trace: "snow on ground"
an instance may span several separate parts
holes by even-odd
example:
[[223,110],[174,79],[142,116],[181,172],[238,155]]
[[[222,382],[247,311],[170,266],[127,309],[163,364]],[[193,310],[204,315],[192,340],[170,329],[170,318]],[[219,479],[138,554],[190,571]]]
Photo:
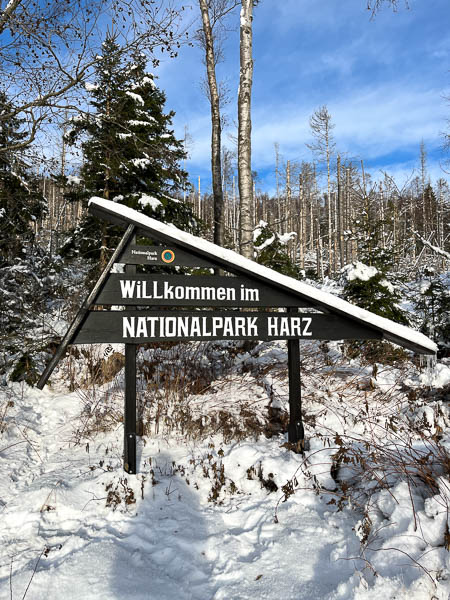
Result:
[[[197,349],[183,362],[183,345],[164,351],[146,350],[141,357],[140,367],[147,370],[147,392],[154,401],[146,416],[147,435],[139,441],[139,475],[127,475],[122,469],[122,372],[109,384],[68,391],[68,360],[44,391],[14,382],[0,388],[0,600],[83,599],[225,600],[236,599],[344,600],[381,598],[447,600],[450,590],[450,569],[446,523],[450,496],[447,478],[434,467],[438,449],[448,447],[448,401],[429,385],[426,397],[409,367],[362,367],[353,360],[338,361],[340,345],[302,344],[305,424],[310,446],[304,457],[287,449],[283,433],[270,438],[256,434],[259,423],[262,429],[269,404],[282,421],[286,405],[285,344],[262,344],[233,355],[230,344],[210,344],[206,353]],[[406,478],[381,463],[397,447],[404,470],[412,472],[411,457],[428,456],[422,475],[433,472],[433,484],[415,485],[414,474]],[[188,377],[177,381],[185,392],[179,407],[169,398],[167,382],[195,361],[192,371],[209,382],[204,390]],[[228,369],[211,376],[215,363],[230,355]],[[81,355],[72,364],[80,381],[85,378]],[[430,435],[424,438],[405,429],[410,421]],[[406,370],[417,386],[403,390]],[[247,436],[232,424],[246,423]],[[195,434],[194,427],[202,425],[205,435]]]

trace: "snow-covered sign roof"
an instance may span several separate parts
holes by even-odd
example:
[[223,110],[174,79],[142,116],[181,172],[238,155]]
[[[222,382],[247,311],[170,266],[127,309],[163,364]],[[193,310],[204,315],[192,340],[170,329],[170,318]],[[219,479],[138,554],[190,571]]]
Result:
[[89,207],[91,213],[102,219],[125,227],[131,225],[136,226],[141,233],[154,240],[176,245],[197,257],[208,260],[225,270],[238,275],[243,275],[280,289],[298,297],[300,307],[305,301],[318,309],[330,313],[340,315],[369,327],[386,339],[421,354],[433,354],[438,351],[435,343],[419,332],[353,305],[342,299],[290,277],[286,276],[246,258],[231,250],[220,247],[208,241],[183,231],[172,225],[166,224],[146,216],[130,208],[106,199],[94,197],[90,200]]

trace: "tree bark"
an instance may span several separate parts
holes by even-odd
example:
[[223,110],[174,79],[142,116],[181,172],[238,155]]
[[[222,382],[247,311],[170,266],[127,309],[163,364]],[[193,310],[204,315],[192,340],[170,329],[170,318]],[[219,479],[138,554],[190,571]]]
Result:
[[338,221],[337,234],[339,241],[340,269],[344,266],[345,262],[344,240],[343,236],[344,224],[344,210],[342,194],[341,169],[341,159],[339,154],[337,157],[337,207]]
[[301,173],[299,176],[299,222],[298,233],[299,255],[299,260],[300,268],[304,270],[304,261],[306,245],[306,228],[305,205],[303,178]]
[[199,6],[201,11],[205,46],[204,45],[208,82],[211,114],[211,166],[212,176],[213,198],[214,243],[223,247],[224,238],[223,215],[223,203],[221,152],[221,128],[220,101],[215,68],[216,63],[214,49],[214,42],[211,24],[209,14],[207,0],[199,0]]
[[252,24],[253,0],[241,0],[240,27],[240,81],[238,99],[238,181],[240,200],[240,251],[243,256],[253,259],[253,220],[252,216],[253,194],[253,187],[251,165],[251,99],[253,72],[252,45]]

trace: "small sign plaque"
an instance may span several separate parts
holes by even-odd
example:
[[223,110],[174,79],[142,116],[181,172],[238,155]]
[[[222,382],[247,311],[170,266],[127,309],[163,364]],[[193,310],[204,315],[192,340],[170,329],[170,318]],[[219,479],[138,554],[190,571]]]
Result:
[[161,253],[161,258],[164,263],[169,264],[175,261],[175,253],[173,250],[169,249],[164,249]]
[[135,244],[130,244],[124,251],[120,257],[120,261],[127,264],[142,264],[160,266],[168,265],[175,266],[200,267],[214,268],[215,265],[211,262],[204,258],[198,258],[193,255],[183,250],[172,245],[170,246],[159,245],[147,246]]

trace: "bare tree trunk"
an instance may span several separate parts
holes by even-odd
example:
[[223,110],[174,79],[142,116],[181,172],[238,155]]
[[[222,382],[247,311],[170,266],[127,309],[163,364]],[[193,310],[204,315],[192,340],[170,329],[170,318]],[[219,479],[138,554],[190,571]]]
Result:
[[215,244],[223,246],[224,229],[223,228],[223,202],[222,179],[221,156],[221,129],[220,102],[215,70],[216,60],[215,62],[214,42],[210,20],[207,0],[199,0],[203,26],[205,55],[208,81],[210,106],[211,110],[211,124],[212,128],[211,137],[211,163],[213,195],[214,208],[213,212],[214,230],[213,239]]
[[276,167],[275,165],[276,185],[276,203],[277,215],[276,219],[280,224],[282,218],[281,216],[282,212],[280,204],[279,181],[279,143],[274,144],[275,149]]
[[328,274],[331,274],[333,267],[333,240],[335,233],[333,229],[331,186],[331,181],[330,164],[331,156],[335,149],[335,144],[332,135],[332,130],[334,126],[331,121],[331,117],[325,105],[315,111],[310,119],[310,126],[315,141],[310,144],[305,144],[316,154],[320,160],[325,160],[327,171],[327,185],[326,208],[328,236],[327,242],[328,254]]
[[298,231],[299,253],[299,258],[300,268],[304,269],[305,246],[306,230],[305,205],[304,190],[302,173],[299,178],[299,224]]
[[415,216],[414,203],[413,194],[411,190],[410,195],[409,202],[410,218],[411,240],[412,258],[415,262],[416,256],[416,241],[413,233],[412,232],[416,227]]
[[202,177],[198,176],[198,181],[197,200],[197,215],[199,218],[203,218],[202,212],[201,193],[201,178]]
[[319,237],[318,242],[317,258],[318,266],[317,268],[320,279],[323,283],[324,279],[323,257],[322,239],[323,238]]
[[332,264],[333,259],[332,242],[333,237],[332,216],[331,184],[330,165],[330,153],[328,132],[327,131],[326,142],[326,153],[327,175],[327,206],[328,228],[328,275],[331,277],[333,270]]
[[421,186],[422,208],[422,229],[423,237],[426,238],[428,232],[427,221],[426,200],[425,196],[426,178],[426,151],[424,142],[422,139],[420,146],[421,177],[420,178]]
[[341,171],[341,159],[339,154],[337,157],[337,219],[338,217],[337,235],[339,242],[340,268],[344,266],[345,262],[344,243],[343,235],[344,223],[344,204],[342,194]]
[[395,248],[397,244],[398,226],[398,212],[396,204],[394,204],[393,209],[393,222],[392,220],[393,226],[392,236],[393,244],[394,248]]
[[[350,183],[350,167],[347,167],[346,172],[346,180],[345,201],[346,205],[345,222],[345,229],[351,231],[353,223],[352,216],[351,198]],[[353,261],[352,246],[352,242],[349,236],[347,234],[345,243],[346,251],[346,255],[345,260],[346,264],[347,264]]]
[[[351,195],[350,198],[350,223],[354,224],[356,219],[355,213],[355,209],[354,194],[352,196],[351,191],[353,182],[350,180],[349,192]],[[354,262],[358,260],[358,247],[356,238],[352,235],[351,246],[351,262]]]
[[381,240],[382,248],[385,249],[386,247],[386,232],[385,215],[384,194],[384,190],[380,181],[379,188],[379,205],[380,213],[379,217],[381,222]]
[[238,181],[240,200],[240,251],[243,256],[253,259],[253,235],[252,202],[253,187],[251,167],[251,99],[253,72],[252,45],[252,24],[253,0],[241,0],[240,27],[240,81],[238,99]]
[[316,252],[317,260],[317,273],[322,282],[324,279],[323,252],[323,248],[321,226],[321,212],[318,189],[317,188],[317,176],[315,166],[314,167],[314,175],[313,173],[314,181],[313,185],[314,187],[314,197],[316,208],[316,220],[317,242],[317,248]]
[[[436,218],[437,222],[436,224],[438,244],[439,248],[444,249],[444,196],[443,191],[444,181],[440,178],[438,182],[438,201],[436,213]],[[441,269],[444,271],[446,262],[444,257],[442,257],[441,264]]]
[[235,220],[235,246],[238,252],[239,251],[240,243],[240,206],[238,192],[238,185],[235,176],[233,179],[234,192],[233,193],[234,200]]
[[285,208],[282,223],[281,232],[284,233],[288,232],[292,229],[290,221],[290,216],[292,212],[291,201],[291,175],[290,162],[288,159],[286,167],[286,181],[285,204]]
[[310,189],[309,198],[309,221],[310,225],[309,230],[309,237],[308,250],[313,252],[315,246],[314,231],[314,195]]

